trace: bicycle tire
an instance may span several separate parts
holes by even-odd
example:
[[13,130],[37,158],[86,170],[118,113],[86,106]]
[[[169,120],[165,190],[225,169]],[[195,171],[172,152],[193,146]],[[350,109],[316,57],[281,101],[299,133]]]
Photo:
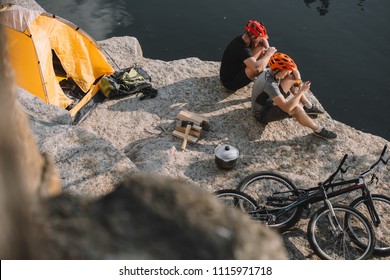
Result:
[[[238,185],[237,189],[248,194],[255,199],[260,208],[271,209],[281,208],[270,206],[267,202],[267,198],[276,192],[292,191],[297,190],[297,187],[287,178],[279,174],[271,172],[258,172],[245,177]],[[273,224],[269,224],[270,227],[276,229],[280,232],[284,232],[296,224],[302,216],[303,206],[295,208],[281,216],[277,218]]]
[[214,196],[225,204],[232,207],[239,209],[241,211],[246,214],[249,214],[249,212],[254,211],[258,208],[256,201],[253,198],[246,194],[237,190],[233,189],[223,189],[225,190],[220,190],[213,193]]
[[[372,194],[372,200],[379,217],[380,217],[381,221],[380,225],[377,226],[373,225],[374,233],[375,231],[376,243],[374,253],[375,255],[386,256],[390,255],[390,233],[388,232],[386,227],[390,224],[390,198],[384,195],[376,194]],[[358,197],[349,205],[367,217],[371,223],[370,215],[364,201],[364,197]]]
[[[342,231],[337,231],[333,229],[330,217],[330,211],[327,206],[323,207],[313,214],[309,222],[307,233],[309,243],[314,252],[322,259],[331,260],[348,260],[367,259],[371,257],[373,253],[375,245],[375,233],[370,223],[366,217],[352,207],[341,205],[334,205],[333,209],[337,217],[338,221],[342,227]],[[357,246],[355,238],[361,240],[360,244],[365,246]]]

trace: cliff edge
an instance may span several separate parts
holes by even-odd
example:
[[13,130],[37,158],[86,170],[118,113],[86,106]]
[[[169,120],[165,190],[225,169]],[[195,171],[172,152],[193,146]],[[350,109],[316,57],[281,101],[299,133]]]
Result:
[[[252,117],[250,107],[251,85],[231,94],[222,87],[218,75],[220,62],[204,61],[194,57],[172,61],[163,61],[144,57],[138,40],[133,37],[116,37],[99,42],[110,63],[118,70],[135,65],[141,66],[152,78],[153,87],[158,90],[157,98],[140,100],[136,95],[114,100],[107,100],[100,104],[77,126],[69,125],[69,117],[66,111],[43,103],[22,90],[18,89],[19,98],[30,118],[30,126],[41,151],[53,157],[60,176],[63,192],[85,198],[100,198],[112,192],[125,176],[132,174],[155,174],[180,180],[208,192],[228,188],[235,188],[242,179],[250,174],[261,171],[274,171],[288,177],[299,187],[313,187],[334,171],[344,154],[349,154],[348,162],[351,167],[345,177],[353,176],[366,169],[376,160],[384,145],[390,143],[383,138],[359,131],[334,119],[327,113],[318,117],[317,121],[336,132],[338,136],[337,140],[327,141],[315,137],[309,129],[301,127],[293,118],[262,126]],[[198,142],[188,144],[186,152],[181,151],[181,140],[172,136],[176,121],[176,115],[183,109],[208,116],[211,131],[203,132]],[[235,168],[227,171],[219,169],[214,162],[214,150],[218,144],[231,144],[239,149],[240,155]],[[312,257],[304,234],[298,237],[294,234],[284,236],[289,252],[289,258],[303,259]],[[382,172],[381,180],[374,191],[390,196],[390,175],[386,166]],[[11,2],[29,8],[41,9],[35,1],[0,1],[0,3]],[[314,95],[310,93],[309,98],[319,107],[324,109]],[[297,227],[304,227],[307,221],[303,220]]]

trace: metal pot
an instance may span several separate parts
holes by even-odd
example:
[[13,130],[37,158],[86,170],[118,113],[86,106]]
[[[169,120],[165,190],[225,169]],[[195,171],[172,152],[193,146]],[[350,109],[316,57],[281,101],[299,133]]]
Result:
[[216,147],[214,152],[215,154],[215,161],[218,167],[224,169],[232,169],[236,164],[237,160],[239,156],[239,150],[233,146],[225,144],[224,145],[220,145]]

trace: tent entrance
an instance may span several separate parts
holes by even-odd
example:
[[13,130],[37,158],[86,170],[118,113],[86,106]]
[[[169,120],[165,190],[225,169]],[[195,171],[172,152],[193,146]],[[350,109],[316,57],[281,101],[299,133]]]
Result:
[[52,58],[53,68],[57,79],[62,90],[67,97],[73,101],[73,102],[65,109],[70,110],[76,106],[79,102],[85,95],[85,94],[81,89],[75,82],[71,77],[69,77],[60,60],[53,49],[51,50],[52,54]]
[[51,50],[52,54],[52,58],[53,66],[56,77],[59,82],[63,81],[62,80],[67,78],[67,74],[65,70],[62,65],[61,61],[60,60],[53,49]]

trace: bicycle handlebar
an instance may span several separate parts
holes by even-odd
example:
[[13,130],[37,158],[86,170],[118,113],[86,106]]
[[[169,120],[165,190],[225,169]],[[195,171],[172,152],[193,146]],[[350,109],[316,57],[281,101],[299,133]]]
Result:
[[347,170],[343,170],[342,167],[348,156],[348,154],[345,154],[338,167],[335,172],[328,177],[328,179],[327,179],[321,184],[325,185],[330,184],[333,180],[334,178],[338,173],[340,171],[344,173]]
[[387,145],[385,145],[378,160],[367,170],[361,173],[360,172],[360,177],[362,177],[366,175],[374,169],[378,164],[382,163],[386,165],[388,162],[390,158],[390,156],[386,161],[384,158],[385,153],[387,149]]
[[[345,154],[340,163],[338,167],[335,172],[328,177],[323,183],[319,183],[322,184],[324,186],[331,184],[334,179],[334,178],[338,173],[340,171],[343,173],[345,173],[349,167],[348,167],[344,170],[342,167],[346,160],[348,156],[348,154]],[[378,160],[367,170],[361,173],[360,173],[359,177],[362,177],[366,175],[370,172],[380,163],[387,164],[390,158],[390,157],[386,160],[385,161],[384,156],[385,154],[387,149],[387,145],[385,145]]]
[[382,151],[380,158],[382,158],[384,155],[387,149],[387,145],[385,145]]
[[346,160],[348,156],[348,154],[345,154],[339,165],[339,166],[337,170],[343,170],[341,168]]

